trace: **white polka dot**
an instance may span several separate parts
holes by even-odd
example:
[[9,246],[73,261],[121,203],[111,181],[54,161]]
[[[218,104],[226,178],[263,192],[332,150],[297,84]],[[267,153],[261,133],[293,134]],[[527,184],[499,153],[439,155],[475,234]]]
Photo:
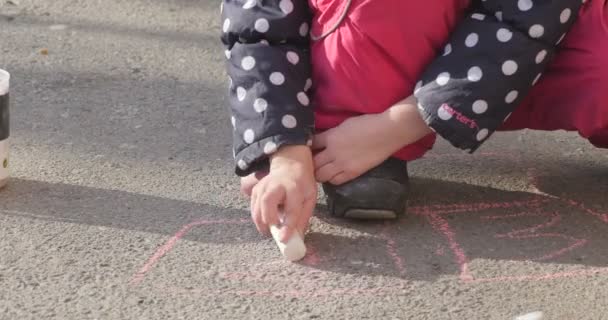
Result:
[[449,55],[452,51],[452,46],[451,44],[448,44],[444,47],[444,51],[443,56],[445,56]]
[[230,59],[231,57],[231,51],[229,50],[225,50],[225,55],[227,59]]
[[564,34],[557,40],[556,44],[560,44],[563,40],[565,38],[566,34]]
[[237,95],[237,97],[239,101],[243,101],[246,97],[247,91],[243,87],[239,87],[236,89]]
[[242,170],[246,170],[247,169],[247,165],[244,160],[239,160],[237,163],[238,167]]
[[570,18],[572,13],[571,9],[567,8],[565,9],[564,9],[560,15],[560,21],[562,24],[568,22],[568,21]]
[[533,4],[532,0],[519,0],[518,3],[518,8],[522,11],[526,11],[530,10],[533,6]]
[[440,107],[438,110],[438,117],[441,119],[446,121],[451,119],[452,118],[452,114],[445,109],[444,107]]
[[539,73],[534,80],[532,84],[532,85],[536,85],[537,81],[538,82],[542,75],[542,73]]
[[483,129],[479,131],[476,137],[478,141],[481,141],[485,139],[489,134],[489,130],[487,129]]
[[248,57],[244,57],[241,62],[241,65],[244,70],[248,71],[254,68],[256,64],[256,60],[252,57],[250,56],[246,56]]
[[243,136],[244,140],[247,144],[250,144],[254,142],[255,136],[254,132],[252,129],[248,129],[244,132]]
[[271,83],[275,85],[281,85],[285,82],[285,78],[283,74],[279,72],[272,72],[269,78]]
[[481,114],[486,112],[488,108],[488,103],[484,100],[478,100],[474,102],[472,106],[473,111],[477,114]]
[[420,91],[422,89],[423,83],[424,82],[420,81],[416,84],[414,91],[414,95],[417,95]]
[[480,81],[483,75],[482,69],[479,67],[475,66],[475,67],[470,68],[468,72],[468,80],[474,82]]
[[261,18],[257,20],[256,21],[254,25],[255,30],[261,33],[264,33],[268,31],[269,29],[269,23],[267,19]]
[[311,89],[313,84],[311,79],[307,79],[305,84],[304,91],[307,91]]
[[268,155],[275,153],[277,150],[277,145],[273,142],[267,142],[264,147],[264,153]]
[[236,120],[234,116],[232,116],[231,119],[232,126],[235,127],[236,125]]
[[282,123],[285,128],[287,128],[291,129],[296,127],[297,125],[297,121],[295,117],[291,115],[285,115],[282,119]]
[[507,42],[511,40],[513,35],[513,33],[509,30],[505,28],[500,28],[497,32],[497,39],[501,42]]
[[265,45],[269,45],[269,42],[267,40],[263,39],[259,41],[261,42],[260,43]]
[[503,20],[503,15],[502,11],[497,11],[495,14],[495,18],[496,16],[497,20],[502,22]]
[[477,33],[472,33],[468,35],[465,41],[465,45],[468,47],[472,47],[476,46],[479,40],[479,37]]
[[292,51],[288,51],[286,55],[287,59],[290,63],[294,65],[298,64],[299,60],[299,57],[297,53]]
[[231,25],[230,19],[225,19],[223,25],[223,32],[228,32],[228,31],[230,27],[230,23]]
[[300,27],[299,30],[299,34],[303,37],[307,36],[309,31],[309,25],[307,23],[303,23]]
[[504,62],[502,66],[502,71],[505,75],[509,76],[514,74],[516,73],[518,69],[518,65],[515,61],[511,60],[507,60],[509,61]]
[[297,98],[300,103],[305,106],[308,106],[310,102],[308,97],[305,92],[301,92],[297,94]]
[[506,97],[505,100],[507,103],[511,103],[515,101],[517,98],[519,94],[518,91],[514,90],[510,92],[509,92]]
[[266,100],[261,98],[259,98],[255,100],[253,106],[255,111],[259,113],[261,113],[265,111],[268,105],[268,104]]
[[224,5],[223,0],[220,4],[220,13],[223,13]]
[[534,25],[529,29],[529,35],[533,38],[539,38],[543,36],[544,34],[544,28],[542,25],[538,24]]
[[310,139],[307,141],[307,146],[312,146],[313,145],[313,141],[314,140]]
[[229,88],[232,88],[233,84],[233,81],[231,77],[230,76],[228,77],[229,81]]
[[447,84],[449,82],[450,78],[450,74],[448,72],[444,72],[440,74],[439,74],[436,80],[436,83],[441,86],[443,86]]
[[292,12],[294,10],[294,6],[292,1],[290,0],[281,0],[279,4],[279,6],[281,10],[284,14],[288,14]]
[[546,57],[548,52],[545,50],[541,50],[537,55],[535,59],[535,61],[538,65],[539,64],[544,61],[544,60]]
[[247,0],[243,6],[243,9],[250,9],[256,6],[257,4],[257,0]]
[[482,21],[487,17],[483,14],[475,13],[470,16],[474,19]]

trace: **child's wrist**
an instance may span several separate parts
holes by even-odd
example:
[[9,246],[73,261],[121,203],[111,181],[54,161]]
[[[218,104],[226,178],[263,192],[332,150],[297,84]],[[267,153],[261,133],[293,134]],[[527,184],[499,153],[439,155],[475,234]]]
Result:
[[413,95],[393,106],[386,111],[386,115],[391,126],[400,138],[400,139],[411,140],[412,138],[417,139],[421,138],[432,132],[431,128],[426,124],[417,108],[417,100]]
[[286,145],[279,148],[274,154],[270,155],[270,161],[271,165],[276,162],[293,161],[298,162],[305,163],[309,161],[312,163],[312,152],[310,147],[306,145]]

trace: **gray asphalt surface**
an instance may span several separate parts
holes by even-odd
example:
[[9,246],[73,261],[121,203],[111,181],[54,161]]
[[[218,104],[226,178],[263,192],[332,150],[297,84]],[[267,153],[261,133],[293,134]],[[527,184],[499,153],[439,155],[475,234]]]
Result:
[[10,0],[0,0],[0,67],[12,72],[12,182],[0,192],[0,319],[508,319],[539,310],[549,319],[608,319],[608,151],[595,149],[575,134],[524,132],[498,134],[473,157],[441,143],[424,159],[412,164],[414,194],[409,215],[397,223],[377,224],[350,223],[329,219],[322,205],[306,240],[310,255],[298,265],[283,262],[272,240],[259,237],[247,219],[247,202],[238,195],[237,181],[232,172],[230,141],[231,128],[223,98],[227,84],[219,41],[219,1],[171,0]]

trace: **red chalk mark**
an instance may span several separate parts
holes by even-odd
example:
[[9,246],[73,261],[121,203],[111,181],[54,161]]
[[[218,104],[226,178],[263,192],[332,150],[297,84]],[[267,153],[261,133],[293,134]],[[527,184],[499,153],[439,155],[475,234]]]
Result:
[[[595,268],[591,271],[587,269],[551,274],[539,275],[511,276],[484,278],[475,278],[470,272],[468,258],[465,252],[457,241],[455,233],[451,228],[448,221],[442,218],[439,213],[429,210],[427,206],[427,212],[419,211],[416,213],[427,217],[433,228],[445,237],[454,256],[455,262],[459,267],[460,271],[460,279],[464,282],[488,282],[513,281],[522,281],[545,280],[591,274],[599,272],[607,272],[608,268]],[[558,238],[570,241],[567,246],[533,259],[527,260],[539,261],[543,261],[555,259],[588,243],[588,239],[580,239],[562,234],[556,233],[538,233],[539,230],[553,227],[559,224],[562,216],[557,213],[539,212],[522,212],[517,214],[503,215],[482,216],[481,218],[487,221],[522,217],[529,216],[547,216],[552,218],[548,221],[531,227],[517,230],[514,230],[504,234],[496,234],[497,238],[523,239],[542,238]],[[570,205],[575,205],[581,208],[586,209],[581,205],[570,200]],[[488,208],[485,204],[481,206],[472,205],[469,207]],[[597,217],[597,213],[587,209],[589,213]],[[445,213],[445,211],[439,211],[438,212]]]
[[548,199],[530,199],[532,200],[506,202],[484,203],[467,203],[443,205],[415,206],[408,209],[412,213],[420,215],[441,215],[459,213],[472,213],[478,211],[492,209],[508,209],[518,207],[523,207],[527,208],[534,207],[539,207],[540,205],[549,201]]
[[307,253],[302,262],[304,265],[313,266],[318,266],[320,262],[320,259],[318,255],[317,251],[315,247],[309,244],[308,246],[307,244]]
[[201,220],[190,223],[183,227],[153,254],[139,271],[131,278],[130,284],[139,284],[144,278],[147,273],[153,268],[155,264],[173,248],[177,242],[187,234],[192,228],[203,225],[222,224],[239,224],[248,222],[247,218],[239,220]]
[[511,239],[518,239],[541,238],[559,238],[570,241],[569,245],[563,248],[559,249],[537,258],[532,258],[529,260],[536,261],[543,261],[555,259],[577,248],[587,244],[588,240],[584,239],[580,239],[556,233],[541,233],[539,234],[535,234],[520,236],[511,237]]
[[[434,228],[445,237],[460,269],[460,281],[471,283],[514,281],[537,281],[589,275],[608,272],[608,268],[588,268],[566,272],[535,275],[511,276],[505,276],[486,278],[476,278],[470,273],[468,256],[456,239],[456,234],[451,228],[448,221],[442,218],[441,215],[457,213],[473,213],[478,211],[491,209],[538,208],[550,201],[562,201],[585,212],[599,219],[604,223],[608,223],[608,213],[600,213],[587,208],[581,203],[568,199],[563,199],[544,193],[538,189],[538,175],[534,169],[530,169],[527,173],[529,183],[533,189],[532,193],[546,198],[537,197],[527,200],[503,202],[469,203],[410,207],[410,212],[426,217]],[[534,259],[538,261],[551,260],[586,244],[588,240],[580,239],[557,233],[537,233],[540,229],[549,227],[559,223],[559,218],[552,214],[552,219],[546,223],[528,228],[513,231],[497,236],[514,239],[528,239],[544,237],[560,238],[571,242],[568,246]],[[312,292],[300,290],[272,291],[236,291],[237,295],[260,296],[291,296],[295,297],[320,296],[341,294],[346,295],[387,293],[393,289],[386,287],[367,289],[323,289]],[[176,242],[194,227],[201,225],[214,224],[225,224],[244,223],[249,220],[237,220],[199,221],[186,225],[162,246],[155,253],[133,277],[130,283],[139,283],[158,261],[172,249]],[[381,236],[387,241],[386,250],[399,272],[404,274],[405,270],[402,258],[396,253],[396,242],[385,234]],[[255,280],[272,281],[280,278],[261,275],[256,279],[252,272],[232,272],[222,274],[222,278],[245,281]],[[521,212],[517,214],[498,216],[486,216],[480,217],[486,221],[530,216],[548,215],[540,213]],[[303,261],[304,265],[317,266],[320,260],[314,248]],[[504,157],[503,154],[486,153],[480,155],[486,157]],[[443,247],[439,247],[435,252],[439,255],[445,254]],[[309,271],[308,274],[319,273],[327,277],[327,273],[318,271]],[[438,155],[435,157],[454,156],[456,155]],[[265,265],[278,263],[274,261]]]
[[552,218],[547,222],[543,223],[530,227],[522,229],[512,231],[506,234],[497,234],[497,237],[514,237],[522,233],[528,233],[535,234],[538,230],[551,227],[557,225],[561,221],[561,217],[558,213],[538,212],[534,216],[548,216]]
[[525,216],[546,216],[552,218],[547,222],[543,223],[527,228],[512,231],[505,234],[496,234],[495,238],[507,238],[516,240],[540,238],[560,238],[569,241],[570,243],[567,247],[557,250],[537,258],[532,258],[529,260],[537,261],[541,261],[554,259],[578,247],[585,245],[588,241],[585,239],[580,239],[557,233],[537,233],[538,230],[552,227],[560,223],[562,217],[558,213],[542,212],[524,212],[519,214],[500,216],[486,216],[481,218],[500,219],[515,218]]
[[438,256],[444,256],[445,254],[445,250],[443,246],[441,245],[437,245],[437,247],[435,251],[435,254]]
[[455,234],[449,225],[448,222],[437,214],[429,213],[425,215],[428,220],[435,230],[444,235],[448,243],[448,245],[452,251],[455,257],[455,263],[459,266],[460,272],[460,279],[463,281],[467,281],[473,278],[469,273],[468,259],[464,251],[456,240]]
[[499,215],[494,215],[482,216],[479,218],[486,220],[497,220],[515,218],[529,216],[537,216],[542,215],[537,212],[531,212],[525,211],[527,212],[515,213],[517,214]]
[[392,259],[396,269],[401,276],[405,275],[406,271],[403,261],[401,257],[396,250],[396,244],[393,237],[388,234],[388,229],[390,225],[386,223],[380,235],[386,242],[386,252],[388,256]]
[[608,223],[608,214],[606,213],[600,213],[592,210],[584,206],[583,204],[573,200],[567,199],[561,199],[566,202],[570,205],[580,209],[584,211],[584,212],[593,216],[599,219],[604,223]]

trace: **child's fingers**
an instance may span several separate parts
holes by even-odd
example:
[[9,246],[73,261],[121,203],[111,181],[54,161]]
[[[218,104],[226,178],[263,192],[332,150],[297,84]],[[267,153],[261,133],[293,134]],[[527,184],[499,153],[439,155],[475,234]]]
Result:
[[240,190],[242,194],[248,197],[251,197],[253,189],[259,181],[254,175],[255,174],[252,174],[245,177],[241,178],[240,183]]
[[259,192],[259,188],[253,188],[250,204],[252,219],[259,233],[267,235],[269,230],[268,226],[264,224],[262,217],[260,205],[260,201],[258,201]]
[[348,174],[345,172],[340,172],[329,180],[329,182],[333,185],[338,186],[350,181],[354,178],[349,174]]
[[262,219],[264,224],[268,227],[272,225],[279,225],[280,222],[279,217],[279,207],[282,203],[285,196],[285,191],[283,187],[277,186],[265,190],[258,200],[260,202]]
[[326,150],[324,151],[319,153],[315,155],[313,159],[314,163],[314,167],[316,171],[317,170],[329,163],[330,163],[334,160],[333,156]]
[[287,194],[284,205],[285,215],[284,227],[281,229],[280,236],[280,240],[285,244],[297,229],[302,212],[304,198],[298,192],[292,191]]
[[317,201],[316,197],[311,197],[305,201],[303,206],[302,211],[298,220],[297,230],[303,235],[305,234],[308,229],[311,217],[313,216]]
[[319,169],[315,171],[315,177],[318,182],[323,183],[324,183],[331,180],[332,179],[341,172],[340,168],[339,168],[332,162],[325,165]]
[[322,149],[327,147],[327,141],[328,133],[331,131],[329,130],[315,135],[313,138],[313,143],[312,148],[315,149]]

